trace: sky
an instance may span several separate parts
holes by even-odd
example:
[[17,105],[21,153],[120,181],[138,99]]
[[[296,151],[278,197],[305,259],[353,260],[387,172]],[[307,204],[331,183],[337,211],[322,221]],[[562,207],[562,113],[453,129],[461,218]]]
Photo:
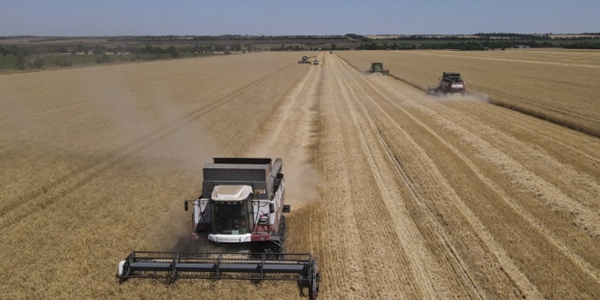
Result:
[[106,36],[129,35],[221,35],[225,34],[272,35],[321,35],[354,33],[363,35],[378,34],[469,34],[483,32],[545,33],[567,33],[600,32],[600,0],[414,0],[410,1],[358,0],[303,0],[214,0],[210,1],[190,0],[119,0],[0,0],[0,36],[27,35],[50,36]]

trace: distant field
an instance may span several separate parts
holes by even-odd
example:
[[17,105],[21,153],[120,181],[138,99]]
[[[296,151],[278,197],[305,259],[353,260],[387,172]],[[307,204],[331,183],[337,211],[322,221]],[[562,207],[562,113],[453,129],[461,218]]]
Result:
[[595,135],[600,135],[600,106],[597,99],[598,91],[597,87],[600,76],[600,51],[588,50],[531,50],[524,50],[468,52],[448,51],[355,51],[336,52],[337,54],[359,69],[368,69],[371,62],[382,61],[391,74],[423,90],[429,85],[436,85],[443,71],[459,71],[466,82],[469,91],[487,95],[495,104],[499,104]]
[[[44,55],[45,69],[57,67],[55,62],[57,58],[66,59],[70,60],[73,66],[96,65],[96,60],[104,56],[103,54],[83,55],[61,55],[56,54],[52,55]],[[15,70],[15,56],[0,56],[0,73],[5,72],[9,72]],[[152,54],[141,54],[139,56],[141,60],[147,57],[152,56]],[[131,55],[126,58],[135,58]],[[112,56],[116,60],[118,56]]]

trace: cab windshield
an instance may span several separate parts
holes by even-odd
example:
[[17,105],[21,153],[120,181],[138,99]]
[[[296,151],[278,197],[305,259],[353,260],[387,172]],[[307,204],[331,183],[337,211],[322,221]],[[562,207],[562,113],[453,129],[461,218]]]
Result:
[[249,233],[248,216],[246,206],[242,200],[234,204],[223,202],[224,203],[216,202],[213,203],[213,233],[218,234],[229,234],[236,235]]

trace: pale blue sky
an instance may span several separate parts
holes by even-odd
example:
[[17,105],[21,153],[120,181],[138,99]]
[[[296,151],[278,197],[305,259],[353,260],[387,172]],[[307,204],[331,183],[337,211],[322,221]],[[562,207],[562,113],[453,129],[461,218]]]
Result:
[[343,34],[349,33],[368,34],[466,34],[482,32],[556,33],[600,32],[600,0],[522,0],[424,0],[402,1],[365,0],[297,1],[254,0],[172,1],[144,0],[119,1],[113,0],[18,0],[12,1],[0,0],[0,36],[15,35],[75,36],[128,35],[218,35],[225,34],[276,35]]

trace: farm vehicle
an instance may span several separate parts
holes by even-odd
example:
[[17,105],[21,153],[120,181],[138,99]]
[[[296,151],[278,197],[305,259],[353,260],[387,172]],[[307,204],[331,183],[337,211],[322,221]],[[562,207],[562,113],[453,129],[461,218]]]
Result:
[[458,72],[443,72],[442,77],[439,82],[438,86],[429,86],[427,89],[428,94],[441,95],[445,95],[457,93],[464,95],[466,94],[466,87],[465,83]]
[[199,243],[217,246],[222,252],[162,252],[134,251],[119,263],[117,276],[120,283],[132,278],[162,278],[171,282],[178,279],[229,279],[258,281],[263,280],[279,280],[296,281],[301,289],[308,288],[310,300],[318,297],[320,277],[315,257],[306,253],[285,253],[286,225],[284,213],[290,213],[290,206],[285,204],[285,185],[281,159],[259,158],[214,158],[212,163],[205,164],[203,171],[202,193],[197,199],[184,201],[184,210],[191,210],[192,228],[188,243]]
[[309,59],[314,58],[316,59],[316,56],[304,56],[297,62],[300,64],[310,64],[313,62]]
[[373,64],[372,62],[370,69],[369,69],[365,72],[370,73],[380,73],[384,75],[388,75],[389,74],[389,70],[383,68],[383,63],[381,62],[374,62]]

